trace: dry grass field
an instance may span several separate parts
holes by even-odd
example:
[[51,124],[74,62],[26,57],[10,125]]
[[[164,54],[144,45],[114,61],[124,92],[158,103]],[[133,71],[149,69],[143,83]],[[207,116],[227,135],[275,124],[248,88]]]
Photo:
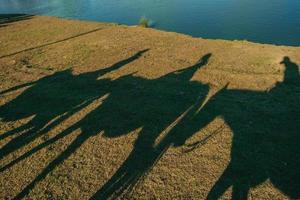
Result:
[[243,41],[208,40],[179,34],[144,28],[101,23],[67,20],[51,17],[29,16],[23,15],[15,16],[1,15],[0,20],[0,190],[0,199],[194,199],[300,199],[300,78],[299,74],[300,58],[300,48],[259,44]]

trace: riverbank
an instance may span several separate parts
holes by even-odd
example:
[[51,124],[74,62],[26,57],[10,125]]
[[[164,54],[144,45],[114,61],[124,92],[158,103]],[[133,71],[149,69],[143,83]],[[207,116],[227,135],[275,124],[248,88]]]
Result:
[[[299,149],[299,79],[300,47],[293,47],[258,44],[245,41],[208,40],[159,30],[102,23],[67,20],[53,17],[27,16],[0,25],[0,143],[1,175],[0,182],[0,199],[20,197],[43,199],[83,199],[122,196],[127,199],[203,199],[209,195],[229,199],[233,194],[256,199],[275,199],[300,198]],[[296,81],[285,83],[291,78]]]

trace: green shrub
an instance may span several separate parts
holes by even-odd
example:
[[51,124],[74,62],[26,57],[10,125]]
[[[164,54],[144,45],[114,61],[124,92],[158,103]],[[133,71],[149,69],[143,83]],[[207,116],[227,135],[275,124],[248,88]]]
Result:
[[139,26],[144,27],[146,28],[150,26],[150,20],[148,19],[144,16],[143,15],[140,19],[139,24]]

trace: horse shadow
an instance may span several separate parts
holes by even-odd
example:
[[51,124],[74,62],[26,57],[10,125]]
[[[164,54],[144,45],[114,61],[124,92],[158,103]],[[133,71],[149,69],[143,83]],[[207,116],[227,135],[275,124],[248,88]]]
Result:
[[[42,79],[36,82],[15,87],[1,93],[10,92],[24,87],[31,86],[15,99],[0,107],[0,115],[4,121],[12,121],[24,118],[28,116],[34,116],[30,122],[21,127],[6,133],[1,137],[6,137],[16,133],[20,134],[0,150],[1,158],[15,151],[36,138],[41,136],[60,123],[95,100],[108,95],[101,104],[80,120],[56,135],[28,151],[1,169],[3,171],[25,158],[67,136],[78,129],[81,131],[71,144],[58,156],[30,183],[14,198],[20,199],[26,196],[36,185],[65,160],[69,158],[83,143],[91,137],[98,134],[108,138],[118,137],[139,129],[140,131],[129,156],[111,178],[93,195],[90,199],[113,199],[125,195],[132,190],[135,186],[151,169],[162,156],[167,149],[172,146],[176,147],[185,145],[186,140],[203,128],[220,115],[233,132],[233,137],[230,162],[224,172],[208,194],[207,199],[219,199],[229,187],[233,186],[232,199],[247,199],[249,190],[269,179],[275,187],[291,198],[296,199],[300,197],[300,173],[298,169],[299,164],[300,97],[299,76],[298,65],[286,57],[281,62],[285,67],[284,81],[278,83],[268,91],[257,91],[230,89],[226,86],[204,103],[209,91],[209,85],[196,81],[191,80],[195,73],[209,62],[211,54],[206,54],[195,64],[186,68],[169,73],[158,78],[152,79],[136,76],[134,73],[122,76],[114,80],[99,77],[118,69],[140,57],[146,51],[141,51],[132,57],[114,65],[108,68],[78,75],[73,75],[67,70]],[[47,101],[39,101],[44,96],[48,96]],[[194,143],[195,147],[202,142]],[[63,97],[57,99],[57,94]],[[30,102],[33,96],[36,100]],[[158,143],[155,142],[162,135]]]
[[[278,83],[271,89],[265,92],[233,89],[230,89],[226,86],[212,97],[197,114],[194,119],[197,124],[196,129],[200,130],[218,116],[222,117],[233,133],[230,162],[225,170],[208,194],[207,199],[219,199],[228,188],[232,186],[232,199],[247,199],[249,190],[268,180],[279,190],[292,199],[300,199],[300,143],[300,83],[299,68],[297,64],[292,62],[288,57],[284,57],[282,63],[285,67],[284,80]],[[183,143],[189,136],[185,134],[185,138],[180,142]],[[189,132],[191,135],[197,130],[193,130]]]
[[36,139],[47,134],[52,129],[77,112],[88,105],[94,100],[101,97],[109,92],[108,88],[111,81],[108,79],[102,79],[98,80],[98,78],[110,72],[114,71],[131,62],[137,59],[148,50],[143,50],[129,58],[121,61],[107,68],[102,69],[77,75],[73,75],[71,69],[64,70],[42,78],[36,81],[17,86],[1,92],[0,95],[26,88],[19,96],[11,101],[1,106],[0,107],[0,119],[4,122],[11,122],[31,117],[31,119],[26,123],[16,128],[6,132],[0,135],[0,141],[15,134],[15,137],[3,146],[0,150],[0,160]]
[[[105,137],[111,138],[120,136],[141,128],[133,149],[130,155],[120,168],[122,181],[118,181],[117,188],[105,192],[104,196],[108,197],[116,195],[116,191],[124,191],[135,185],[136,181],[150,169],[154,165],[158,155],[153,153],[155,141],[163,131],[169,127],[172,123],[193,105],[204,100],[209,90],[209,86],[196,81],[190,81],[194,74],[209,61],[211,54],[206,54],[198,61],[195,64],[184,69],[175,71],[155,79],[149,79],[137,76],[133,73],[118,78],[114,80],[101,79],[96,81],[96,77],[100,76],[98,72],[91,72],[92,78],[88,78],[95,86],[93,91],[82,100],[74,102],[69,102],[64,98],[65,102],[69,107],[62,111],[57,111],[45,120],[47,122],[62,114],[69,115],[74,113],[72,107],[77,111],[77,107],[81,108],[92,101],[108,94],[101,104],[80,120],[48,140],[38,145],[22,155],[18,158],[2,168],[3,171],[20,161],[30,156],[36,152],[65,137],[79,128],[81,132],[67,148],[55,159],[29,184],[14,198],[20,199],[27,195],[34,186],[43,179],[82,145],[86,140],[95,135],[101,134]],[[43,127],[45,123],[43,123],[31,132],[19,137],[26,137],[26,140],[18,138],[18,143],[14,143],[15,150],[26,143],[46,132]],[[76,84],[76,78],[73,77],[69,80],[74,83],[71,89],[72,97],[76,92],[86,93],[85,88],[77,89],[77,86],[84,85],[86,78]],[[36,113],[43,112],[38,108],[38,112],[30,108],[30,113]],[[142,161],[140,157],[146,154],[150,156]],[[2,151],[7,155],[13,151],[4,151],[2,147]],[[29,93],[26,98],[22,98],[22,102],[28,99]],[[63,94],[68,94],[70,91],[64,91]],[[57,92],[58,88],[51,88]],[[57,105],[62,102],[55,101]],[[123,177],[124,173],[129,175]],[[88,83],[88,88],[92,85]],[[29,92],[28,90],[23,93]]]

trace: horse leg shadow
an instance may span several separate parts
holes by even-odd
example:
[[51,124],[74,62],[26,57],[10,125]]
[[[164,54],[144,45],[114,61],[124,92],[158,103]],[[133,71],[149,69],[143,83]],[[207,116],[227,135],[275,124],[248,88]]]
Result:
[[246,200],[248,196],[249,191],[249,187],[246,180],[245,181],[245,177],[239,177],[236,172],[232,164],[229,164],[221,176],[211,189],[206,199],[209,200],[215,200],[220,199],[223,194],[228,190],[228,188],[232,186],[232,200]]

